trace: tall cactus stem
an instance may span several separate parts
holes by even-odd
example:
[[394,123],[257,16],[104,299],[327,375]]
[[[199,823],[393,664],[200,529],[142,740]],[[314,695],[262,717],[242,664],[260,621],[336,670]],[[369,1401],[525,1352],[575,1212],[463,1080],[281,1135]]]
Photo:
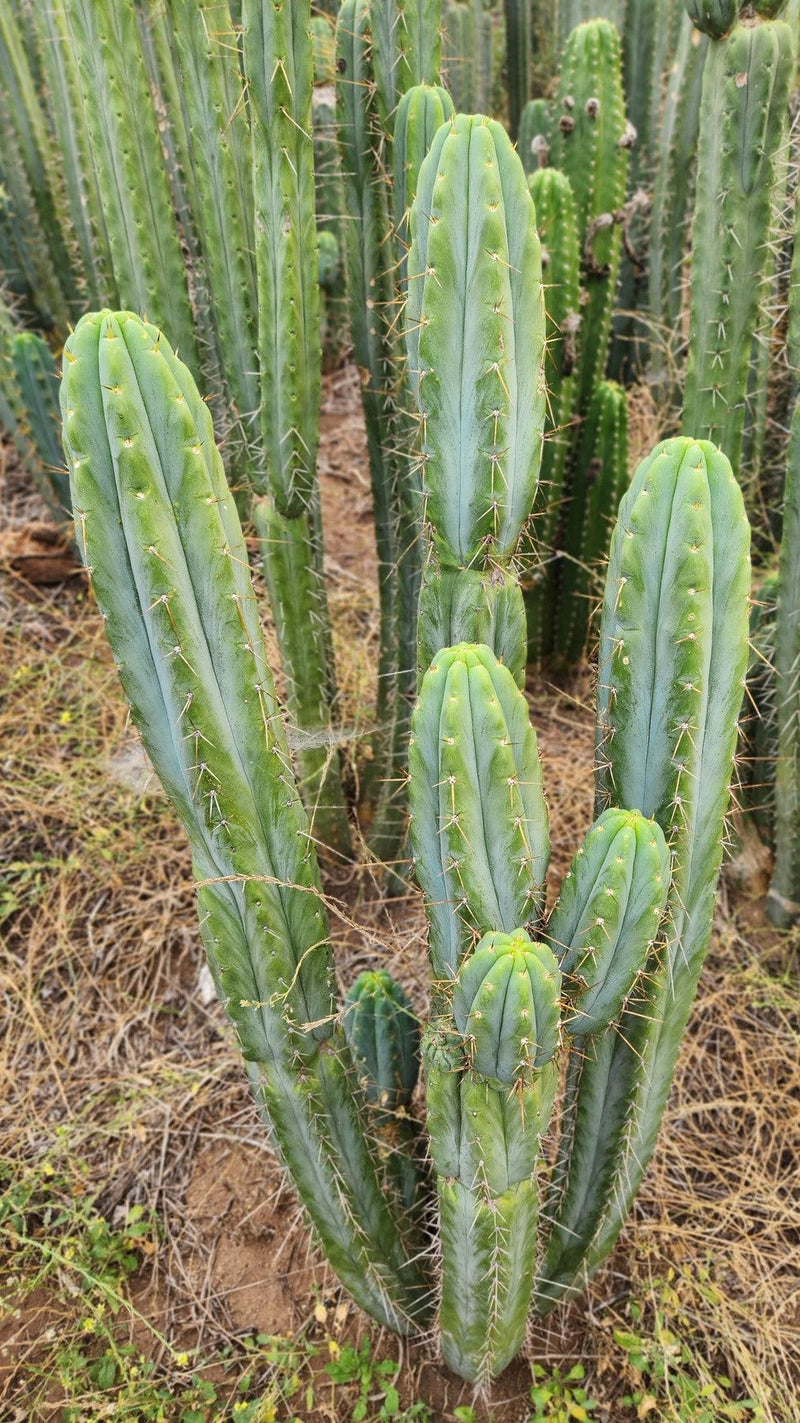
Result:
[[712,445],[683,438],[662,443],[640,466],[624,499],[611,547],[599,656],[597,791],[599,809],[611,802],[636,807],[659,824],[671,848],[673,871],[665,929],[618,1029],[599,1038],[596,1053],[581,1063],[573,1108],[582,1140],[572,1156],[554,1212],[555,1224],[537,1293],[538,1307],[545,1311],[594,1271],[613,1245],[651,1157],[681,1041],[710,942],[715,890],[720,867],[738,718],[748,659],[749,531],[741,494],[726,458]]
[[69,24],[81,74],[84,111],[99,180],[117,291],[121,302],[161,326],[192,369],[199,367],[185,268],[132,0],[65,0]]
[[737,24],[724,39],[710,42],[704,69],[692,251],[691,310],[688,365],[683,410],[683,428],[686,434],[718,443],[738,473],[745,421],[747,388],[753,337],[760,325],[768,266],[768,245],[780,152],[786,136],[789,85],[794,65],[790,27],[780,20]]
[[776,616],[775,655],[775,687],[777,722],[777,746],[775,787],[775,865],[767,902],[768,917],[778,928],[789,928],[800,919],[800,553],[800,399],[796,391],[800,366],[800,206],[798,202],[789,307],[788,356],[795,379],[795,403],[788,443]]
[[620,261],[629,152],[635,140],[635,132],[625,119],[620,34],[608,20],[596,20],[580,25],[568,38],[562,60],[551,160],[570,179],[576,203],[583,293],[580,364],[576,380],[578,409],[584,412],[605,369]]
[[240,527],[213,436],[210,416],[189,373],[157,330],[127,312],[85,316],[66,345],[61,400],[77,532],[125,691],[154,765],[190,839],[203,937],[220,999],[226,1004],[281,1153],[333,1266],[359,1302],[393,1328],[404,1330],[425,1310],[425,1282],[406,1256],[382,1186],[379,1166],[367,1142],[344,1035],[336,1019],[333,966],[317,866],[271,679]]

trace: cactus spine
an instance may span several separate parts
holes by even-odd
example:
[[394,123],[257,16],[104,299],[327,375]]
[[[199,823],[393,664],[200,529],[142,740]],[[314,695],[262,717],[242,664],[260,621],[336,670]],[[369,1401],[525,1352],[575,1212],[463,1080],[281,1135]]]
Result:
[[601,1036],[594,1055],[574,1064],[566,1131],[575,1134],[576,1148],[563,1148],[569,1164],[560,1181],[554,1225],[536,1294],[542,1308],[547,1309],[599,1265],[613,1244],[651,1156],[681,1040],[709,943],[740,705],[747,662],[749,574],[749,533],[741,495],[726,457],[709,444],[683,438],[666,442],[641,464],[622,503],[611,549],[599,657],[597,793],[600,809],[611,800],[639,808],[662,827],[673,857],[668,923],[638,992],[618,1028]]
[[783,21],[737,24],[725,38],[710,43],[704,70],[693,239],[689,357],[683,412],[683,430],[688,434],[713,440],[726,452],[735,470],[739,467],[745,420],[745,409],[753,336],[760,325],[768,260],[768,246],[780,149],[785,139],[788,104],[788,88],[793,67],[792,39],[789,28]]
[[551,161],[569,177],[576,203],[584,299],[581,328],[581,355],[577,380],[577,406],[582,413],[587,407],[593,390],[603,375],[609,346],[614,296],[619,270],[629,150],[636,135],[625,120],[620,39],[615,27],[606,20],[596,20],[580,25],[569,37],[563,55],[558,94],[557,126],[553,138]]
[[297,728],[300,775],[306,803],[313,807],[315,829],[325,844],[347,852],[349,835],[338,753],[332,739],[333,672],[327,600],[322,570],[322,545],[316,472],[321,374],[318,272],[311,113],[313,81],[310,3],[290,4],[285,0],[245,0],[243,11],[243,57],[248,90],[252,147],[258,313],[258,344],[261,387],[261,430],[266,488],[256,481],[256,490],[265,496],[255,504],[254,515],[287,677],[289,710]]
[[335,1019],[332,962],[316,864],[274,693],[248,571],[246,549],[214,441],[210,417],[189,374],[157,331],[130,314],[103,313],[84,318],[67,344],[61,397],[77,531],[135,720],[192,845],[202,933],[220,997],[227,1005],[276,1142],[333,1265],[356,1298],[392,1328],[406,1329],[423,1308],[419,1274],[406,1258],[364,1133],[342,1031]]
[[[543,359],[545,324],[540,251],[533,206],[519,159],[500,125],[483,117],[458,116],[438,131],[422,168],[412,216],[406,332],[409,374],[421,416],[420,443],[427,522],[431,530],[434,562],[422,590],[420,616],[427,618],[427,598],[436,596],[436,574],[449,570],[513,572],[513,558],[534,498],[541,460],[545,410]],[[524,610],[520,594],[515,616],[524,639]],[[484,595],[491,600],[495,583],[486,578]],[[459,629],[462,640],[475,641],[471,628]]]
[[191,368],[197,368],[197,353],[185,269],[163,161],[160,141],[132,0],[66,0],[66,9],[81,76],[84,110],[94,161],[98,174],[117,291],[121,302],[162,326]]
[[798,202],[790,294],[788,355],[795,382],[795,402],[788,443],[775,628],[775,688],[777,735],[775,774],[775,865],[767,902],[768,916],[777,927],[788,928],[800,918],[800,556],[800,400],[796,392],[800,367],[800,206]]

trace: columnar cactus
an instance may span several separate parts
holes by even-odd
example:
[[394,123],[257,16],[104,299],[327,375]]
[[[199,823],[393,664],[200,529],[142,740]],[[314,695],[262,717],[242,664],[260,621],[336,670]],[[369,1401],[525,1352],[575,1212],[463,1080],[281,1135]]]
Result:
[[382,123],[390,137],[393,131],[395,111],[400,100],[408,89],[419,84],[437,85],[440,77],[442,53],[442,0],[370,0],[370,15],[376,95]]
[[559,540],[559,560],[551,568],[557,579],[557,589],[551,655],[568,665],[578,662],[586,647],[593,609],[599,593],[598,568],[607,551],[619,501],[628,482],[628,422],[627,397],[622,387],[611,381],[601,381],[595,390],[581,426],[580,438],[572,465]]
[[531,532],[539,554],[530,554],[524,574],[530,660],[537,664],[552,651],[552,633],[557,573],[552,561],[556,553],[557,537],[564,513],[563,503],[568,457],[572,446],[574,386],[580,336],[579,248],[575,204],[569,179],[557,169],[545,167],[534,172],[529,183],[542,247],[542,263],[546,311],[545,377],[548,394],[547,417],[542,463]]
[[552,105],[543,99],[532,99],[525,105],[520,120],[517,145],[526,174],[531,175],[549,163],[553,120]]
[[62,167],[71,225],[77,248],[81,282],[85,285],[85,296],[92,305],[101,306],[116,299],[111,258],[97,172],[91,158],[89,139],[82,116],[83,106],[80,94],[80,79],[63,4],[49,4],[37,7],[35,37],[57,144],[58,159]]
[[537,1160],[549,1119],[556,1085],[554,1055],[560,1043],[559,1018],[560,976],[554,955],[546,945],[533,943],[521,928],[512,935],[488,935],[465,962],[454,989],[452,1013],[431,1024],[425,1054],[429,1130],[438,1197],[442,1254],[442,1283],[439,1317],[445,1359],[456,1372],[480,1385],[489,1382],[516,1355],[524,1339],[533,1285],[538,1213]]
[[[486,645],[462,644],[440,650],[422,680],[410,756],[413,848],[430,924],[431,1014],[425,1037],[426,1112],[440,1223],[439,1321],[446,1360],[466,1378],[485,1385],[508,1362],[523,1341],[535,1278],[541,1144],[558,1080],[556,1052],[569,1043],[568,1098],[547,1216],[554,1221],[539,1297],[550,1303],[606,1251],[649,1154],[708,938],[746,644],[747,525],[727,461],[708,445],[676,440],[643,465],[622,508],[607,588],[601,668],[599,794],[644,810],[604,808],[575,861],[550,920],[542,923],[549,834],[535,734],[515,678]],[[425,1325],[434,1286],[425,1274],[428,1186],[412,1103],[420,1037],[406,996],[384,970],[359,978],[340,1023],[317,863],[268,666],[241,531],[203,400],[162,334],[129,313],[85,316],[66,345],[61,400],[77,534],[136,723],[191,843],[202,934],[219,995],[234,1024],[260,1106],[327,1256],[359,1305],[401,1333]],[[467,120],[460,130],[486,155],[481,120]],[[660,940],[658,923],[669,890],[672,915]],[[440,259],[429,242],[427,272]]]
[[788,928],[800,918],[800,429],[800,400],[797,393],[797,380],[800,369],[800,208],[799,204],[791,279],[788,348],[789,363],[795,378],[795,401],[788,446],[775,626],[775,691],[777,734],[775,777],[775,839],[776,861],[767,904],[770,920],[779,927]]
[[[725,451],[736,470],[740,462],[752,341],[761,321],[778,159],[786,135],[789,84],[794,65],[791,30],[783,21],[738,22],[724,38],[710,42],[704,69],[692,251],[691,312],[688,367],[683,410],[683,429],[688,434],[713,440]],[[716,195],[713,202],[705,201],[708,194]]]
[[534,16],[532,12],[532,0],[504,0],[506,31],[506,57],[510,128],[512,139],[518,138],[522,113],[531,95],[531,74],[534,45]]
[[663,385],[670,369],[666,351],[680,323],[689,208],[699,125],[703,69],[708,42],[707,37],[696,30],[684,12],[675,58],[670,70],[659,133],[654,176],[648,259],[650,313],[660,328],[650,346],[651,371]]
[[[44,109],[38,93],[30,58],[23,39],[24,24],[12,5],[4,5],[0,14],[0,93],[2,97],[4,150],[14,150],[10,163],[18,163],[31,199],[32,215],[46,246],[56,279],[53,288],[53,298],[59,297],[52,311],[53,318],[61,324],[67,311],[75,311],[76,276],[73,266],[74,244],[71,231],[60,219],[64,197],[61,161],[55,150]],[[18,212],[18,220],[23,220],[25,214]]]
[[726,457],[709,444],[685,438],[666,442],[641,464],[622,503],[611,549],[599,652],[597,804],[636,806],[664,830],[673,860],[666,927],[620,1027],[599,1037],[594,1052],[573,1065],[566,1130],[581,1134],[582,1149],[566,1147],[567,1162],[550,1205],[554,1223],[536,1295],[546,1309],[594,1271],[613,1245],[652,1154],[677,1055],[709,944],[740,705],[747,662],[749,575],[749,531],[741,495]]
[[118,298],[126,305],[163,326],[185,360],[196,370],[198,359],[186,273],[162,155],[162,150],[132,0],[66,0],[67,17],[82,80],[83,114],[75,121],[86,122],[97,172]]
[[695,27],[702,32],[716,39],[721,38],[731,30],[737,18],[740,6],[740,0],[684,0],[687,13]]
[[70,517],[70,499],[69,480],[64,468],[58,394],[58,372],[52,353],[42,338],[32,332],[20,332],[14,338],[11,348],[11,360],[19,391],[21,423],[19,434],[28,450],[28,462],[38,486],[58,522],[64,524]]
[[420,1202],[424,1168],[420,1156],[419,1123],[408,1113],[420,1068],[420,1026],[410,1000],[400,984],[385,969],[363,971],[347,994],[344,1023],[360,1082],[370,1107],[380,1147],[386,1152],[387,1170],[404,1213],[408,1229],[421,1235],[419,1219],[412,1216]]
[[374,107],[369,28],[369,10],[366,0],[344,0],[337,22],[337,106],[347,218],[345,230],[353,358],[362,371],[362,400],[366,425],[374,506],[381,600],[381,672],[391,655],[395,587],[393,575],[395,548],[390,450],[390,372],[383,327],[392,298],[390,270],[391,258],[383,246],[388,226],[387,194],[374,149],[373,136],[377,118]]
[[582,352],[577,380],[579,410],[586,410],[593,390],[604,373],[610,337],[612,309],[619,268],[629,152],[636,137],[625,116],[620,38],[614,26],[606,20],[596,20],[580,25],[571,33],[563,53],[550,161],[568,176],[575,196],[581,257],[581,279],[585,294],[582,310]]
[[276,1141],[330,1260],[357,1300],[392,1328],[406,1329],[424,1313],[424,1288],[416,1267],[407,1258],[382,1186],[380,1166],[367,1141],[343,1032],[336,1022],[332,960],[316,861],[274,692],[235,505],[227,487],[209,416],[190,375],[158,331],[130,314],[101,313],[83,318],[66,345],[61,402],[77,532],[135,721],[192,846],[202,934],[219,995],[226,1004]]
[[[533,207],[521,164],[502,127],[487,118],[459,116],[438,131],[421,171],[411,225],[406,322],[409,374],[421,416],[420,439],[426,516],[432,537],[434,563],[421,593],[421,617],[428,618],[427,599],[441,601],[436,579],[448,570],[478,572],[509,568],[534,499],[541,460],[545,411],[543,360],[545,325],[540,246]],[[475,640],[470,626],[450,630],[460,640]],[[524,639],[524,610],[520,594],[515,615]],[[490,601],[498,584],[486,578],[483,596]],[[466,599],[460,605],[466,613],[473,604]]]
[[252,170],[246,112],[242,104],[237,66],[231,62],[234,29],[227,0],[209,0],[200,7],[192,0],[167,0],[173,43],[190,135],[190,173],[185,176],[192,186],[195,223],[202,253],[216,348],[216,360],[226,391],[226,415],[233,443],[232,478],[247,480],[263,494],[268,478],[257,455],[260,394],[258,373],[256,276]]
[[291,4],[284,0],[245,0],[243,7],[243,52],[249,107],[252,148],[260,385],[260,414],[264,472],[254,487],[264,496],[253,509],[287,677],[290,709],[300,738],[299,762],[305,802],[314,808],[315,825],[324,842],[346,851],[349,838],[338,753],[332,738],[332,709],[335,702],[328,608],[322,569],[322,545],[316,471],[321,383],[318,268],[314,184],[312,116],[313,71],[309,0]]
[[[530,1304],[536,1243],[537,1191],[535,1172],[540,1139],[547,1125],[554,1090],[553,1069],[543,1071],[557,1048],[560,977],[551,950],[531,942],[521,926],[539,916],[550,840],[536,740],[522,693],[488,648],[463,645],[441,651],[424,678],[413,719],[410,752],[411,832],[417,876],[425,894],[429,920],[433,987],[432,1018],[425,1053],[429,1134],[439,1202],[442,1261],[441,1325],[445,1358],[462,1375],[481,1383],[500,1371],[521,1346]],[[509,986],[508,971],[515,989],[504,1025],[492,1010],[482,1019],[480,1005],[497,995],[501,1019],[504,994],[495,984],[497,973]]]

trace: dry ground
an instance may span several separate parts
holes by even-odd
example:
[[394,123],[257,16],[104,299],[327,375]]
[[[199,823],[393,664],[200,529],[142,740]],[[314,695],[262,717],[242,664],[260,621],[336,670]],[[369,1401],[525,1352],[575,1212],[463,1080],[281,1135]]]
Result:
[[[307,1242],[291,1193],[282,1183],[250,1098],[224,1014],[206,990],[185,841],[144,762],[120,695],[100,621],[80,575],[49,588],[33,586],[7,565],[2,590],[0,752],[0,928],[2,948],[0,1259],[0,1418],[10,1420],[113,1419],[452,1419],[471,1403],[469,1392],[438,1365],[433,1348],[380,1336],[349,1304]],[[582,1360],[587,1380],[557,1385],[537,1418],[710,1420],[739,1417],[793,1423],[800,1417],[800,994],[795,941],[766,931],[756,885],[721,895],[713,946],[681,1059],[656,1158],[621,1243],[585,1298],[532,1331],[529,1352],[547,1380]],[[353,374],[326,383],[323,462],[330,589],[346,714],[363,723],[376,630],[370,504]],[[587,668],[569,688],[530,687],[534,720],[540,732],[553,828],[554,864],[561,873],[590,817],[592,753],[591,679]],[[414,894],[387,913],[376,899],[371,875],[342,872],[327,888],[343,985],[368,963],[385,962],[424,1004],[425,957],[422,913]],[[510,1369],[475,1415],[509,1423],[531,1417],[531,1366],[523,1360]],[[6,527],[25,523],[36,510],[12,468],[6,475]]]

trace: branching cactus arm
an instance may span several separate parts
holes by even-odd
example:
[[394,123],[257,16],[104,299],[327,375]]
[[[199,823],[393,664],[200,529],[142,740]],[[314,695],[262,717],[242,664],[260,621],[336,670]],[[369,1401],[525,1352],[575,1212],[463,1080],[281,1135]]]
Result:
[[425,1310],[425,1284],[406,1256],[362,1125],[355,1080],[336,1013],[332,960],[316,863],[273,690],[239,523],[214,442],[209,413],[188,373],[159,332],[128,313],[104,313],[83,318],[66,347],[61,409],[77,530],[125,689],[150,756],[189,837],[193,854],[202,932],[220,996],[225,1001],[271,1119],[275,1139],[326,1251],[349,1289],[364,1308],[394,1328],[407,1329]]
[[573,1065],[567,1131],[589,1134],[594,1190],[606,1196],[602,1219],[582,1210],[567,1173],[539,1293],[540,1307],[547,1309],[566,1292],[574,1291],[612,1248],[652,1154],[680,1044],[710,940],[715,891],[723,852],[724,826],[747,659],[749,587],[749,531],[740,492],[727,460],[713,445],[684,438],[665,442],[640,466],[623,501],[611,548],[599,657],[598,728],[598,809],[612,801],[637,808],[662,828],[673,858],[667,922],[643,979],[618,1027],[599,1038],[594,1054]]

